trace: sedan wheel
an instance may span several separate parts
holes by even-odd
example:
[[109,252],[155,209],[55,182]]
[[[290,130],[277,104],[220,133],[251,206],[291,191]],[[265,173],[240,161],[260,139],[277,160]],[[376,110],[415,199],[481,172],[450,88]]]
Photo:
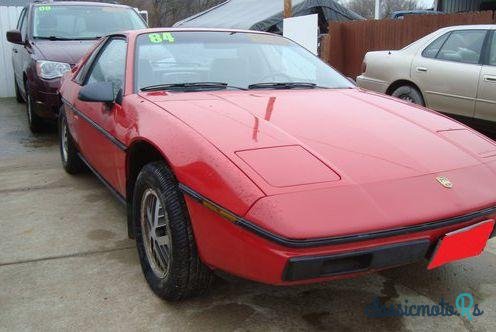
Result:
[[391,95],[398,98],[406,101],[412,103],[420,105],[425,106],[425,103],[421,93],[418,89],[412,86],[408,85],[403,85],[405,86],[400,86],[399,88],[395,89]]
[[59,112],[59,121],[58,125],[59,129],[59,145],[62,164],[66,172],[70,174],[76,174],[80,172],[85,168],[84,164],[78,154],[78,152],[71,135],[68,127],[67,122],[66,115],[62,106]]
[[140,172],[136,181],[133,195],[132,214],[135,237],[140,261],[144,275],[150,287],[156,295],[167,300],[174,301],[200,295],[208,289],[213,277],[212,271],[202,263],[199,257],[189,216],[182,192],[178,189],[178,185],[173,174],[163,162],[154,162],[144,166]]
[[43,127],[43,120],[35,113],[34,108],[34,102],[32,99],[31,95],[29,93],[29,89],[27,85],[26,88],[26,108],[29,127],[31,132],[34,133],[38,133],[42,131]]
[[172,242],[168,216],[156,192],[152,189],[147,189],[143,196],[141,206],[141,226],[143,233],[143,239],[146,255],[153,271],[158,278],[166,278],[170,270],[172,256],[171,253],[171,246]]

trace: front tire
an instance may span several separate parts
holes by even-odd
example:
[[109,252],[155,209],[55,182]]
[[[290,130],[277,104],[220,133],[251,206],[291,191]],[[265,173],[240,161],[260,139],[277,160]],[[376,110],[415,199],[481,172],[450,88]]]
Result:
[[58,125],[59,131],[59,145],[61,157],[62,164],[65,171],[70,174],[76,174],[81,172],[84,168],[84,164],[78,154],[78,152],[68,128],[66,116],[62,107],[59,112],[59,121]]
[[136,181],[133,198],[133,213],[134,229],[138,252],[143,272],[150,287],[157,296],[169,301],[175,301],[203,294],[209,287],[213,278],[213,272],[201,262],[198,254],[188,213],[182,194],[172,173],[163,162],[154,162],[144,166]]
[[25,102],[20,92],[19,87],[17,83],[16,79],[14,79],[15,91],[16,101],[21,104]]
[[423,106],[425,106],[425,102],[421,93],[418,89],[412,86],[408,85],[403,85],[394,90],[392,94],[391,95],[400,99],[416,104]]
[[35,103],[31,96],[29,92],[29,87],[26,83],[26,89],[25,87],[26,95],[26,109],[28,120],[28,124],[31,132],[37,134],[35,133],[40,133],[43,129],[44,126],[43,119],[37,115],[34,109],[35,109]]

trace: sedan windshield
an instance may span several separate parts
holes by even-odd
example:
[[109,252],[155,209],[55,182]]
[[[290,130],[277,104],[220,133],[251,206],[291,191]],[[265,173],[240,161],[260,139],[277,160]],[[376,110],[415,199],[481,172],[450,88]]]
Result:
[[93,5],[89,6],[67,5],[58,5],[54,6],[48,5],[39,5],[34,7],[33,26],[33,37],[41,39],[68,40],[96,39],[104,35],[120,31],[131,30],[146,28],[146,25],[137,12],[131,8],[121,7],[101,6]]
[[349,88],[354,86],[348,80],[308,51],[290,40],[274,35],[241,32],[175,31],[144,34],[138,37],[136,59],[136,86],[138,90],[156,90],[195,91],[205,89],[299,89],[322,88]]

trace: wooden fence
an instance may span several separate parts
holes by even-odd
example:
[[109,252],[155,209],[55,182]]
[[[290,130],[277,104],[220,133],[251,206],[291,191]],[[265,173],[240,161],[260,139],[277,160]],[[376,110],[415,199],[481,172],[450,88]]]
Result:
[[329,34],[321,40],[321,57],[330,64],[347,76],[354,78],[361,74],[361,66],[364,55],[369,51],[382,50],[394,50],[399,49],[428,34],[440,28],[455,25],[486,24],[496,23],[494,12],[490,11],[441,15],[417,15],[407,16],[402,20],[373,20],[330,23]]

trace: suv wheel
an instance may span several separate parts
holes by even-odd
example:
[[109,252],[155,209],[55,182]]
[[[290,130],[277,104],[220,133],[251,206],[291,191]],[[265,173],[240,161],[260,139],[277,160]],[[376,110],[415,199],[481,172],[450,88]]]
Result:
[[81,159],[78,154],[78,152],[68,128],[67,121],[64,111],[62,106],[59,112],[59,144],[62,163],[64,168],[67,173],[71,174],[75,174],[80,173],[84,169],[84,165]]
[[38,133],[42,131],[43,127],[43,122],[42,118],[39,117],[34,110],[35,104],[30,95],[29,91],[29,87],[26,83],[26,108],[28,120],[29,127],[31,132],[34,133]]
[[412,86],[408,85],[403,85],[393,91],[391,95],[400,99],[416,104],[420,105],[425,106],[425,103],[421,93],[418,89]]
[[172,173],[163,162],[155,162],[144,166],[137,179],[133,197],[133,219],[138,252],[143,272],[150,287],[157,296],[170,301],[174,301],[203,294],[209,287],[213,277],[211,270],[201,262],[198,254],[188,213],[182,194]]
[[19,103],[23,103],[25,102],[21,94],[20,95],[19,87],[17,83],[16,79],[14,79],[15,91],[16,101]]

